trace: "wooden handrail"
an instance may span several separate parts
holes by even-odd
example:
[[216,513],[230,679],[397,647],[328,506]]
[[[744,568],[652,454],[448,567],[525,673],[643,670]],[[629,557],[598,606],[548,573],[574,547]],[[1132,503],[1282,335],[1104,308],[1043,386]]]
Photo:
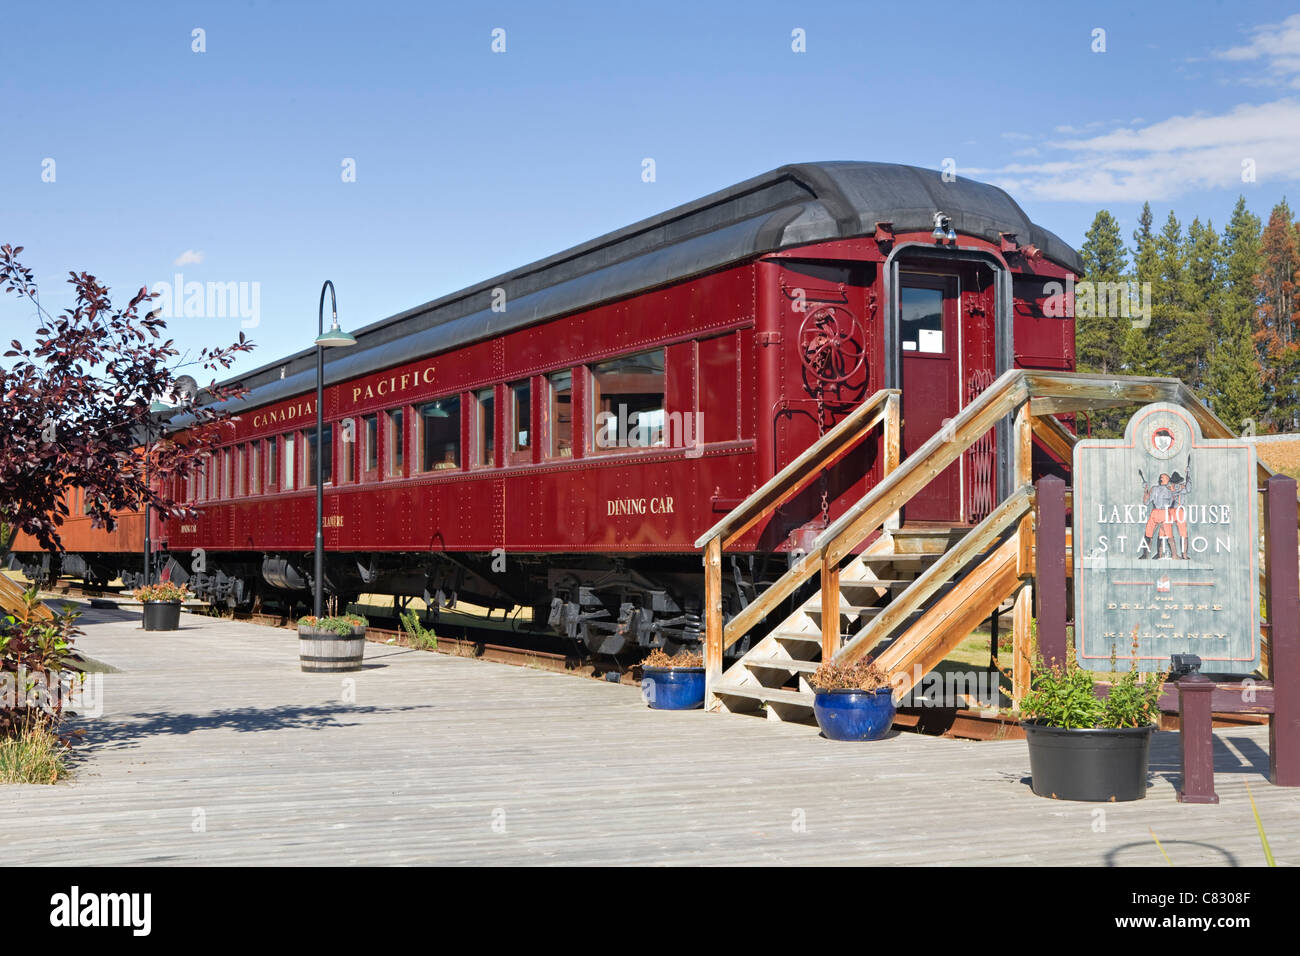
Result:
[[836,661],[851,661],[860,657],[916,610],[959,571],[995,543],[1033,509],[1035,496],[1032,486],[1022,486],[1004,500],[978,525],[969,532],[952,548],[946,552],[888,604],[884,610],[843,646],[835,656]]
[[701,536],[695,543],[696,549],[703,548],[714,538],[722,537],[724,550],[738,540],[756,524],[797,493],[822,470],[830,466],[870,433],[873,428],[893,415],[896,419],[900,391],[896,389],[880,389],[867,399]]
[[1009,370],[952,420],[950,427],[934,435],[820,535],[808,553],[726,625],[723,633],[722,650],[729,648],[824,564],[836,563],[883,523],[891,515],[1007,413],[1022,404],[1026,398],[1022,370]]
[[900,508],[1006,415],[1016,410],[1028,398],[1022,370],[1009,370],[953,418],[944,429],[934,434],[880,483],[822,532],[812,545],[811,551],[826,551],[830,560],[839,561],[883,523],[885,516]]

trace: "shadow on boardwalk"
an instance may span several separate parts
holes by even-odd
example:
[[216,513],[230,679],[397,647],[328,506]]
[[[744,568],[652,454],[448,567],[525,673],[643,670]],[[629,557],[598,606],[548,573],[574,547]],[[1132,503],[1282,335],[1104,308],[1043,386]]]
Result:
[[247,707],[218,710],[200,714],[162,712],[116,715],[112,718],[76,719],[70,722],[68,730],[85,732],[75,750],[81,756],[139,746],[141,741],[161,735],[186,735],[200,731],[221,730],[249,733],[291,730],[319,730],[362,724],[362,718],[380,714],[433,710],[431,705],[411,705],[391,707],[361,706],[340,703],[336,705],[287,705],[268,708]]

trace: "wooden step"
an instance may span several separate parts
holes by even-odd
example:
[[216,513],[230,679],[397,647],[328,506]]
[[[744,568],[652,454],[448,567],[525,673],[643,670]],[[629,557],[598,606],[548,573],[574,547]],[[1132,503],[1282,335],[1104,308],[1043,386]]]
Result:
[[775,630],[768,635],[766,635],[778,640],[810,642],[820,645],[822,637],[819,631],[805,632]]
[[750,685],[719,683],[713,685],[712,690],[715,695],[742,697],[762,701],[805,706],[809,708],[813,707],[813,694],[798,691]]
[[940,554],[946,551],[970,530],[967,525],[957,526],[907,526],[892,533],[892,538],[895,554]]
[[[840,616],[849,616],[874,615],[883,610],[885,606],[874,606],[840,605],[839,610]],[[822,611],[820,603],[820,597],[816,597],[800,609],[803,613],[820,615]]]
[[764,658],[760,659],[743,659],[742,662],[746,667],[804,673],[814,673],[820,665],[819,661],[800,660],[776,658]]

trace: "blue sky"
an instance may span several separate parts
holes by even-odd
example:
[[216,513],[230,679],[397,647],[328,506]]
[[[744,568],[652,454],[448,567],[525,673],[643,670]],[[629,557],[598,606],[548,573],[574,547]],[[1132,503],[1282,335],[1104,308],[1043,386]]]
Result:
[[[257,350],[238,367],[252,368],[310,344],[321,282],[334,280],[344,327],[363,325],[790,161],[873,158],[937,168],[951,156],[960,174],[1004,185],[1035,220],[1077,245],[1098,207],[1111,208],[1129,234],[1144,198],[1162,220],[1171,205],[1186,224],[1196,215],[1222,226],[1239,192],[1261,217],[1300,180],[1300,15],[1283,3],[1110,3],[1032,7],[961,3],[494,3],[10,3],[0,33],[0,241],[24,246],[49,308],[70,304],[63,280],[69,270],[92,271],[122,295],[180,274],[188,281],[258,284]],[[240,332],[240,318],[176,318],[169,325],[183,348],[226,343]],[[30,339],[31,311],[0,297],[2,337]],[[794,29],[806,31],[806,53],[791,51]],[[505,29],[505,53],[490,49],[495,28]],[[1242,182],[1241,161],[1254,160],[1255,182]],[[641,180],[644,158],[655,160],[655,182]],[[355,160],[356,182],[342,182],[347,159]],[[1095,29],[1105,30],[1105,52],[1093,52]],[[194,52],[193,30],[202,29],[206,52]]]

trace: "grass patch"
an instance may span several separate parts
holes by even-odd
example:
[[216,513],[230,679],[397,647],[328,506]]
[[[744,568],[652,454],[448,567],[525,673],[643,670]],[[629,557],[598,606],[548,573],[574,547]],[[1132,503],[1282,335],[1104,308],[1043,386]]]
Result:
[[0,740],[0,784],[53,784],[68,775],[67,748],[54,734],[43,726],[29,727],[14,737]]

